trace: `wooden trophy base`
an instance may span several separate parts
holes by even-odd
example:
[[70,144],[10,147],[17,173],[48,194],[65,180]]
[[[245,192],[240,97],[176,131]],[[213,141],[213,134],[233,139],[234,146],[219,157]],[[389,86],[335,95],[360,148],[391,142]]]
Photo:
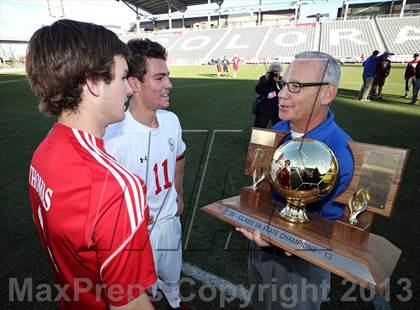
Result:
[[240,196],[240,204],[266,212],[271,212],[272,208],[270,201],[271,201],[271,193],[266,191],[257,191],[253,190],[251,186],[249,186],[241,189]]
[[340,222],[336,226],[334,222],[308,212],[309,222],[301,224],[288,222],[280,218],[277,214],[277,210],[281,210],[285,206],[277,202],[274,202],[264,194],[253,191],[245,187],[241,192],[241,196],[236,196],[213,203],[202,208],[203,211],[220,220],[236,227],[242,227],[251,230],[260,230],[262,238],[268,242],[325,269],[364,287],[375,290],[380,293],[384,292],[401,253],[399,249],[384,238],[368,232],[369,227],[348,227],[345,222]]
[[348,243],[358,245],[364,244],[369,236],[371,224],[365,221],[359,219],[358,223],[354,225],[350,224],[344,219],[340,219],[335,221],[333,229],[333,237],[338,240]]

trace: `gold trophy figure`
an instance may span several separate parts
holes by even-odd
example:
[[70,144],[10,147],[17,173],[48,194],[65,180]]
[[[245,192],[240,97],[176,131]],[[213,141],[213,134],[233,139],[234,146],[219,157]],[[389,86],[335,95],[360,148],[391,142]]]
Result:
[[368,191],[362,188],[361,188],[350,197],[348,202],[348,206],[350,211],[350,215],[348,221],[351,225],[356,225],[358,221],[357,218],[358,215],[367,209],[368,203],[370,201],[370,197]]
[[266,177],[266,175],[263,167],[260,166],[255,169],[253,173],[253,180],[252,189],[253,191],[257,191],[257,188],[258,184],[262,182]]

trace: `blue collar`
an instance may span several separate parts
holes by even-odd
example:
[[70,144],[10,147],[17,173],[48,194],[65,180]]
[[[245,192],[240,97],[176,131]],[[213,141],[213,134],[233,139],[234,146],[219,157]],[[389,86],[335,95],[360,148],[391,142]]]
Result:
[[[304,136],[307,138],[311,138],[316,139],[322,141],[326,140],[329,137],[331,133],[331,127],[335,124],[334,120],[334,116],[333,112],[329,110],[328,112],[327,119],[315,128],[313,129]],[[284,130],[287,132],[291,132],[290,125],[289,121],[284,123],[286,123],[286,127]],[[280,127],[278,130],[283,131]],[[291,139],[291,137],[289,137],[287,140]]]

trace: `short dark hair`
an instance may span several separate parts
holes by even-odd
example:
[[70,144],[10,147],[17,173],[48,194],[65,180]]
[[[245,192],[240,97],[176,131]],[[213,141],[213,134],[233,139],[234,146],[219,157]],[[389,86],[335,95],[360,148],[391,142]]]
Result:
[[372,54],[374,56],[378,55],[379,53],[379,51],[378,50],[374,50]]
[[58,116],[64,110],[77,111],[81,99],[82,88],[88,78],[95,80],[102,80],[106,83],[110,83],[114,78],[114,55],[128,56],[128,50],[125,44],[111,31],[102,26],[65,19],[54,22],[51,26],[45,26],[36,31],[31,38],[28,47],[26,59],[26,70],[31,88],[40,99],[39,110],[43,113]]
[[128,64],[129,68],[129,72],[128,76],[135,77],[142,81],[143,81],[144,76],[147,72],[147,59],[151,58],[167,60],[167,52],[165,48],[160,44],[154,41],[147,39],[131,39],[127,44],[129,51]]

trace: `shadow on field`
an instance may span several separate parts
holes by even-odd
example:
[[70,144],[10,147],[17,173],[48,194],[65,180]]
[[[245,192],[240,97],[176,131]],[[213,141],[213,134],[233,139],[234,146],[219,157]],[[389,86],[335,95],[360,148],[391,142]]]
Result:
[[213,77],[217,77],[217,74],[211,73],[207,73],[209,74],[198,74],[198,76]]
[[[382,99],[378,98],[371,98],[371,102],[375,102],[388,104],[405,105],[409,105],[410,99],[411,98],[404,98],[404,96],[388,94],[386,93],[382,95]],[[337,98],[344,98],[357,100],[357,99],[359,95],[359,91],[357,90],[347,89],[343,88],[339,88],[337,96]],[[365,104],[369,104],[369,102],[364,102]]]

